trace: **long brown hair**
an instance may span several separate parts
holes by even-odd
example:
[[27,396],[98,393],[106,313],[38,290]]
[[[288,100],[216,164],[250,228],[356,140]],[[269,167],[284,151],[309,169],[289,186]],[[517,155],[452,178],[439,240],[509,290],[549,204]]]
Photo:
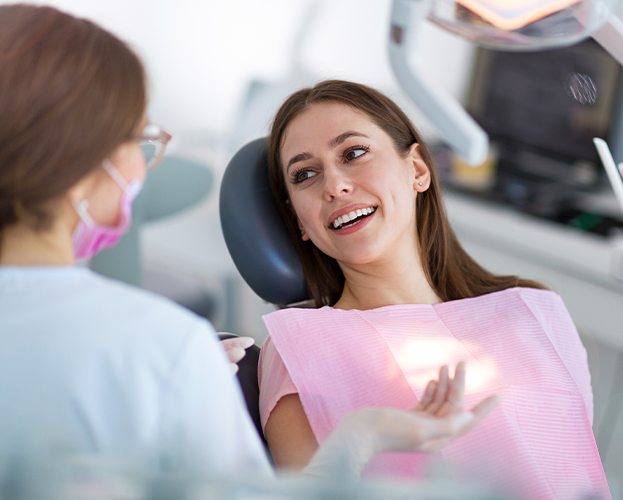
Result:
[[420,257],[427,280],[442,301],[472,297],[517,286],[544,289],[542,284],[514,276],[501,276],[492,274],[483,268],[468,255],[459,242],[449,224],[442,199],[440,187],[431,154],[410,120],[392,100],[374,89],[357,83],[335,80],[328,80],[298,91],[289,97],[279,109],[272,124],[268,148],[268,173],[271,192],[300,258],[310,296],[317,307],[336,304],[343,290],[345,278],[336,260],[321,252],[312,243],[301,241],[296,215],[290,205],[281,162],[280,152],[285,132],[292,120],[314,103],[331,101],[343,103],[368,115],[370,119],[390,136],[398,152],[406,155],[411,145],[415,143],[419,144],[421,156],[430,170],[430,187],[416,198],[416,218]]
[[36,229],[47,229],[53,221],[50,206],[79,180],[96,168],[116,147],[132,138],[145,112],[147,96],[144,69],[138,57],[118,38],[88,20],[76,18],[50,7],[17,4],[0,6],[0,237],[3,228],[25,220]]

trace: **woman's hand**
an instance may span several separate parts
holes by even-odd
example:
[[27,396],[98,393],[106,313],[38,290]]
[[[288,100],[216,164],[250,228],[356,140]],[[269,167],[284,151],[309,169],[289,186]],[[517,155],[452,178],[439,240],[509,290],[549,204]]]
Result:
[[463,399],[465,387],[466,370],[464,362],[460,362],[456,365],[454,378],[450,379],[448,367],[445,365],[440,368],[438,380],[430,380],[427,385],[423,395],[415,410],[420,411],[436,416],[446,416],[463,410]]
[[432,452],[440,449],[451,441],[463,435],[475,426],[491,411],[497,406],[500,399],[496,396],[485,398],[468,411],[464,407],[464,397],[466,373],[465,362],[459,362],[456,367],[454,377],[450,379],[448,367],[444,365],[440,368],[438,379],[429,382],[420,401],[412,411],[378,408],[360,409],[355,412],[369,412],[368,416],[355,417],[374,421],[370,425],[377,438],[375,449],[377,453],[386,452]]
[[[221,340],[220,342],[225,352],[230,363],[231,363],[233,372],[237,374],[238,368],[237,363],[244,358],[246,353],[245,349],[251,347],[255,342],[253,338],[244,336],[238,337],[237,336],[232,338]],[[218,333],[224,333],[223,331]]]
[[[450,379],[448,367],[444,365],[440,368],[438,380],[430,380],[420,401],[413,410],[402,415],[384,415],[389,421],[380,424],[391,429],[392,420],[395,426],[396,436],[392,436],[393,431],[389,431],[389,438],[384,446],[392,447],[391,451],[421,451],[430,452],[439,450],[448,443],[466,433],[476,425],[498,404],[499,399],[496,395],[484,399],[468,411],[464,407],[464,397],[466,373],[465,362],[459,362],[455,369],[454,377]],[[404,439],[402,447],[399,443],[399,439]],[[396,447],[404,449],[397,450]]]
[[498,403],[498,396],[492,396],[484,399],[468,411],[463,408],[463,398],[465,386],[465,363],[458,363],[454,378],[450,380],[447,366],[440,368],[439,379],[429,382],[421,400],[413,410],[402,410],[387,408],[363,408],[355,410],[346,415],[334,431],[321,445],[304,471],[310,475],[328,475],[339,466],[344,473],[357,477],[365,465],[377,454],[388,452],[430,452],[438,450],[452,440],[464,434],[480,422]]

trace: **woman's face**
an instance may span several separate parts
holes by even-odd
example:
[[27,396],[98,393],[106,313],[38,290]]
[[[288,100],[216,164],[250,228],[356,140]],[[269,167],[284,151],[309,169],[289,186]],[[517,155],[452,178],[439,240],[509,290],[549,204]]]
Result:
[[323,102],[312,105],[294,119],[286,129],[280,153],[284,177],[292,206],[298,218],[303,239],[309,239],[322,251],[342,264],[361,265],[392,257],[399,248],[413,250],[416,243],[415,200],[418,191],[424,191],[429,186],[429,171],[419,154],[417,145],[413,145],[406,155],[397,151],[390,136],[364,113],[340,102]]

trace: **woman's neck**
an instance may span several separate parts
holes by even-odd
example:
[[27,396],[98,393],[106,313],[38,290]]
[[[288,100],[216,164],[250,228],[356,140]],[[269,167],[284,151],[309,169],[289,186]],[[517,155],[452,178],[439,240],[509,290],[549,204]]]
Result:
[[360,266],[341,266],[345,276],[345,284],[342,294],[335,307],[342,309],[358,309],[365,310],[389,305],[418,303],[425,304],[433,304],[441,301],[428,281],[417,252],[409,251],[407,255],[402,257],[395,255],[381,262]]
[[57,226],[55,229],[47,231],[37,231],[23,224],[16,224],[3,229],[0,235],[0,265],[7,266],[47,266],[70,265],[74,264],[73,249],[71,235]]

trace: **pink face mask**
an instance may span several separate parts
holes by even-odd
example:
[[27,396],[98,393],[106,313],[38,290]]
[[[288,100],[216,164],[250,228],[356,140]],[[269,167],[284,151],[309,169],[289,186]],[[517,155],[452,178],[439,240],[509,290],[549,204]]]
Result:
[[142,182],[138,181],[127,182],[117,169],[106,159],[102,166],[123,191],[121,203],[121,214],[119,222],[116,226],[103,226],[96,223],[88,212],[89,205],[88,200],[84,199],[73,205],[80,218],[80,221],[74,232],[73,237],[74,257],[79,260],[88,259],[94,256],[101,250],[115,245],[129,229],[132,219],[132,204],[142,188]]

